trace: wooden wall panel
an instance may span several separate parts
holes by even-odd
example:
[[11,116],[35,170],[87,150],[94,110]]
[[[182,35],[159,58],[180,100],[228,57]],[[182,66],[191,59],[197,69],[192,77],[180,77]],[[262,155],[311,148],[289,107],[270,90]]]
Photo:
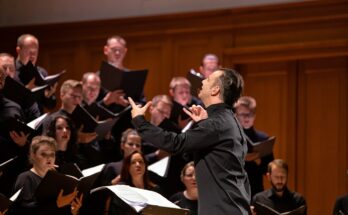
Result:
[[169,76],[167,73],[171,74],[171,71],[165,71],[164,66],[162,62],[164,62],[164,56],[163,49],[161,41],[157,41],[155,42],[150,42],[144,43],[138,42],[133,44],[129,49],[129,54],[127,57],[130,65],[132,65],[131,69],[148,69],[149,71],[146,82],[145,91],[145,95],[147,100],[151,100],[154,95],[161,94],[165,94],[168,92],[164,90],[168,86],[170,74]]
[[330,214],[332,211],[332,206],[337,196],[345,192],[341,190],[345,186],[347,163],[347,151],[345,139],[347,134],[344,130],[345,123],[341,116],[346,116],[347,110],[345,98],[347,91],[346,83],[347,71],[347,58],[333,58],[331,59],[320,59],[308,60],[300,62],[299,109],[298,119],[299,139],[298,160],[299,178],[299,190],[306,196],[310,210],[310,214]]
[[[348,97],[347,57],[348,53],[348,0],[332,0],[328,1],[307,1],[288,4],[181,14],[61,24],[0,28],[1,42],[0,51],[15,54],[16,39],[20,34],[30,32],[40,39],[40,50],[39,63],[52,74],[64,68],[69,72],[64,78],[74,78],[79,80],[84,72],[97,70],[103,57],[103,47],[108,36],[118,34],[124,36],[128,43],[129,52],[125,59],[125,64],[129,69],[148,68],[150,73],[145,90],[148,99],[156,94],[168,92],[168,83],[173,76],[185,75],[189,68],[198,69],[202,56],[209,52],[216,53],[221,59],[221,65],[225,67],[234,67],[241,70],[246,80],[246,93],[257,98],[259,108],[256,123],[256,127],[278,137],[275,150],[276,156],[287,159],[290,165],[290,186],[303,193],[310,202],[309,215],[328,214],[333,204],[334,197],[348,192],[348,179],[346,175],[348,164],[348,139],[347,135],[348,125],[347,103]],[[325,184],[335,183],[334,189],[330,190],[326,186],[321,187],[319,182]],[[327,82],[337,83],[330,88]],[[327,146],[327,142],[331,143],[332,147]]]
[[179,39],[177,37],[173,42],[173,61],[175,62],[173,66],[176,76],[186,76],[187,72],[192,68],[197,71],[201,63],[203,55],[202,53],[207,53],[207,49],[209,49],[209,45],[210,41],[208,38],[197,37],[195,34],[194,38],[185,36]]
[[82,74],[85,72],[95,72],[99,70],[101,63],[102,60],[106,60],[105,59],[103,52],[103,48],[105,43],[105,41],[97,40],[95,41],[85,41],[80,45],[84,47],[85,54],[84,52],[84,57],[81,62],[81,68],[82,66],[80,73]]
[[[272,136],[276,136],[277,138],[274,150],[275,157],[284,159],[288,161],[290,166],[295,166],[295,160],[294,153],[296,149],[295,137],[296,133],[295,122],[296,92],[296,88],[292,87],[296,85],[296,62],[280,62],[278,63],[262,63],[244,65],[239,67],[245,81],[245,90],[243,94],[254,97],[257,101],[257,113],[255,123],[255,127],[267,133]],[[296,175],[292,171],[289,177],[289,185],[294,188],[294,184]]]

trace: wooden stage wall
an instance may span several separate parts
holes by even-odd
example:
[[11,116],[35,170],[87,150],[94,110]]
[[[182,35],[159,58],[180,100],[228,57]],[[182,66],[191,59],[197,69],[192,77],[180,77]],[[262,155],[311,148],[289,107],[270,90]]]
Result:
[[243,74],[246,84],[245,95],[254,96],[258,102],[256,127],[276,137],[275,156],[287,160],[290,166],[289,187],[303,194],[307,198],[309,215],[331,214],[336,196],[348,193],[347,171],[348,167],[348,116],[347,109],[348,87],[348,1],[309,1],[298,3],[237,9],[229,9],[206,12],[87,22],[0,28],[1,37],[0,52],[8,52],[15,54],[16,38],[23,33],[32,33],[40,39],[39,64],[46,68],[52,74],[67,69],[66,78],[80,79],[84,72],[97,70],[103,57],[103,46],[107,37],[116,34],[124,36],[128,43],[128,54],[125,60],[128,67],[132,69],[148,68],[150,72],[145,89],[146,99],[151,99],[154,95],[167,93],[170,79],[174,76],[185,75],[190,68],[198,69],[202,56],[206,53],[215,53],[220,57],[222,66],[235,68]]

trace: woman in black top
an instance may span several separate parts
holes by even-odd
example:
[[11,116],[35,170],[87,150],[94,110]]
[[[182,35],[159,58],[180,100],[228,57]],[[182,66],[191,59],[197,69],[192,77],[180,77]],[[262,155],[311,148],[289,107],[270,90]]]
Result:
[[78,161],[77,156],[77,132],[75,128],[71,119],[64,115],[57,115],[51,122],[47,132],[47,136],[53,137],[57,143],[56,160],[56,164],[60,167],[66,163],[75,163]]
[[195,176],[195,171],[194,162],[192,161],[188,163],[187,163],[182,170],[180,176],[182,181],[186,188],[184,191],[180,192],[177,193],[172,196],[171,195],[170,201],[171,201],[176,204],[182,208],[185,208],[190,210],[190,214],[193,215],[197,215],[198,213],[198,195],[197,184]]
[[[151,190],[156,192],[160,192],[159,186],[150,181],[147,168],[148,166],[146,160],[144,156],[141,152],[135,151],[128,156],[124,158],[121,174],[118,177],[118,184],[123,184],[142,189]],[[124,203],[114,196],[112,196],[111,201],[107,201],[106,208],[109,208],[108,214],[133,214],[129,207]]]

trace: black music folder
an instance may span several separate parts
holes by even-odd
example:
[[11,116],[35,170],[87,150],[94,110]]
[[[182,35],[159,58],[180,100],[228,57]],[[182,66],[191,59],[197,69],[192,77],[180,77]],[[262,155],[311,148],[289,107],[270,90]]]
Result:
[[306,212],[306,207],[307,206],[303,205],[291,211],[283,212],[279,212],[272,208],[264,204],[259,202],[255,202],[254,207],[255,207],[254,209],[258,215],[304,215]]
[[20,105],[23,108],[28,108],[32,106],[44,92],[44,91],[48,86],[49,85],[45,85],[37,87],[36,87],[30,90],[25,87],[25,86],[11,78],[11,77],[7,76],[5,82],[5,86],[3,90],[4,96]]
[[251,152],[254,152],[259,153],[259,157],[261,158],[265,156],[269,155],[273,153],[273,148],[276,138],[277,137],[273,136],[263,141],[253,143],[249,142],[249,147],[251,147]]
[[125,93],[127,97],[131,97],[135,101],[139,101],[142,97],[145,83],[148,72],[145,68],[144,70],[140,70],[124,71],[117,68],[104,61],[103,60],[100,69],[100,75],[102,86],[108,90],[113,91],[118,89],[122,89]]
[[48,115],[48,113],[46,113],[28,123],[26,123],[16,118],[10,118],[5,122],[7,130],[10,131],[16,131],[17,133],[24,132],[24,134],[35,134],[38,132],[40,132],[40,126],[42,125],[43,121]]
[[51,85],[55,84],[66,71],[64,70],[61,72],[57,74],[51,75],[44,77],[42,75],[38,70],[36,66],[33,65],[31,61],[30,60],[27,64],[21,67],[19,75],[19,78],[25,86],[26,85],[34,78],[35,78],[35,85],[38,86],[47,85]]
[[35,192],[35,195],[38,200],[42,202],[48,199],[57,199],[58,195],[63,188],[63,195],[73,192],[76,187],[79,193],[89,194],[90,190],[94,187],[104,165],[105,164],[100,165],[87,169],[88,173],[80,173],[84,176],[78,178],[74,176],[70,175],[66,175],[55,170],[48,171],[40,183],[38,187]]
[[187,79],[190,81],[191,85],[191,94],[195,96],[196,97],[198,97],[199,91],[200,91],[202,86],[202,82],[204,79],[205,78],[201,74],[197,72],[193,69],[191,69],[187,74]]
[[83,105],[83,109],[84,107],[94,118],[98,118],[98,120],[105,120],[107,119],[116,117],[116,114],[115,114],[106,108],[99,104],[95,102],[89,105]]
[[4,195],[0,193],[0,214],[6,214],[6,212],[7,212],[9,208],[17,198],[19,194],[20,194],[22,189],[19,190],[9,198],[8,198]]
[[170,120],[166,118],[164,118],[164,120],[157,126],[163,129],[164,130],[177,133],[181,133],[181,129],[177,126],[177,124]]
[[185,108],[188,109],[188,107],[186,106],[184,106],[177,102],[173,100],[173,105],[170,117],[170,120],[176,123],[179,123],[179,120],[186,120],[190,118],[184,111],[183,109]]
[[119,118],[119,114],[113,118],[108,119],[100,121],[96,120],[88,111],[79,105],[78,104],[72,113],[71,117],[75,124],[78,129],[82,126],[83,126],[82,132],[89,133],[91,133],[96,132],[98,136],[97,139],[99,140],[104,138],[106,134],[110,131]]
[[127,185],[114,185],[112,186],[104,186],[93,189],[91,193],[104,190],[109,190],[113,194],[114,194],[119,201],[118,202],[122,212],[123,211],[128,215],[132,214],[155,215],[164,215],[162,214],[171,215],[189,215],[189,209],[183,209],[168,200],[164,197],[158,193],[153,191],[131,187]]

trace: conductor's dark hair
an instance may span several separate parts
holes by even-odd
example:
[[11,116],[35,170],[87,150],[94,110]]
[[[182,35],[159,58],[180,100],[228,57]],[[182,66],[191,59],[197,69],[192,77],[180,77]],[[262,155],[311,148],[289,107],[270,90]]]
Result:
[[221,94],[223,98],[224,103],[230,106],[233,106],[235,102],[239,99],[243,91],[244,86],[244,82],[242,77],[238,72],[233,69],[225,68],[218,69],[224,72],[223,73],[219,78],[221,87]]

